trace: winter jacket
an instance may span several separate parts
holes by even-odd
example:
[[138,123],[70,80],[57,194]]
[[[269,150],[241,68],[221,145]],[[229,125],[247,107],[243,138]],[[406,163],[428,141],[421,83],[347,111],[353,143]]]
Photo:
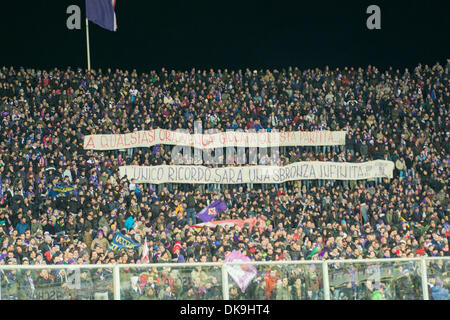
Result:
[[93,250],[95,249],[95,245],[98,244],[103,250],[103,252],[106,252],[109,246],[109,243],[107,239],[106,238],[98,239],[100,238],[96,238],[92,241],[91,246],[91,250]]
[[449,291],[441,286],[439,285],[434,285],[431,290],[432,292],[432,296],[434,300],[450,300]]

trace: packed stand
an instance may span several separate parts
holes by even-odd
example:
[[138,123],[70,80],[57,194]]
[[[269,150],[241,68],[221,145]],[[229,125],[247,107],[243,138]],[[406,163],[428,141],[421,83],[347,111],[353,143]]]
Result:
[[[0,211],[0,264],[69,264],[142,263],[142,246],[137,250],[107,250],[117,230],[143,245],[145,238],[150,249],[149,262],[221,262],[229,251],[240,250],[254,261],[387,258],[393,257],[448,256],[449,169],[448,65],[437,64],[433,66],[419,65],[413,70],[379,70],[372,65],[365,68],[267,70],[153,71],[141,74],[119,70],[48,70],[1,68],[0,73],[0,168],[3,196]],[[137,184],[119,176],[118,166],[172,164],[170,146],[110,151],[88,151],[83,149],[83,136],[91,134],[123,133],[154,128],[193,130],[194,121],[201,121],[204,129],[245,129],[290,131],[343,130],[347,131],[346,146],[320,147],[281,147],[279,165],[308,160],[360,162],[375,159],[386,159],[395,162],[394,179],[366,181],[294,181],[276,185],[215,185]],[[215,220],[256,218],[265,220],[264,228],[235,227],[192,228],[199,221],[194,214],[216,199],[222,199],[228,206]],[[296,281],[279,273],[280,281],[272,285],[281,288],[286,278],[289,286],[295,286]],[[4,274],[1,285],[13,283],[17,275]],[[57,186],[67,187],[68,191],[55,195],[51,189]],[[448,289],[450,280],[446,277],[434,280]],[[321,293],[303,288],[303,298]],[[96,270],[88,271],[88,278],[94,278]],[[259,270],[260,277],[264,277],[268,270]],[[35,283],[43,280],[32,274]],[[51,275],[53,282],[62,275]],[[149,296],[161,294],[158,289]]]

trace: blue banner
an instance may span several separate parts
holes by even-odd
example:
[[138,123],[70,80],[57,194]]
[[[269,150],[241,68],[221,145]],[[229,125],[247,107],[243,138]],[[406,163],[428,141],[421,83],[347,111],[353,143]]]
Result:
[[49,191],[48,196],[52,198],[58,197],[65,196],[74,191],[74,187],[70,186],[64,187],[66,186],[54,186],[56,187],[52,187]]
[[113,239],[109,247],[109,250],[116,250],[122,248],[128,248],[135,249],[140,247],[140,244],[135,242],[131,239],[123,235],[119,232],[115,232]]

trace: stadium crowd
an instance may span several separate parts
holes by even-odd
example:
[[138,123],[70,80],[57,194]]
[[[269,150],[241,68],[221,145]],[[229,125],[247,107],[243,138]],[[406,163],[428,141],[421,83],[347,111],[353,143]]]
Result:
[[[172,262],[222,262],[228,252],[239,250],[255,261],[389,258],[393,257],[448,256],[449,170],[448,65],[437,63],[432,66],[420,64],[412,70],[380,70],[373,66],[362,68],[260,70],[193,70],[184,72],[163,70],[139,74],[135,71],[51,69],[47,70],[0,68],[0,170],[2,189],[0,212],[0,264],[70,264],[141,263],[144,238],[149,246],[149,263]],[[123,133],[154,128],[193,130],[194,121],[202,121],[204,129],[245,129],[291,131],[330,130],[346,130],[346,146],[318,147],[281,147],[279,165],[308,160],[360,162],[376,159],[386,159],[395,162],[394,179],[363,181],[294,181],[276,185],[213,185],[137,184],[119,175],[119,165],[148,165],[171,164],[171,145],[113,151],[89,151],[83,149],[83,136],[91,134]],[[319,296],[320,280],[308,273],[309,290],[290,276],[273,275],[261,269],[261,289],[270,299],[270,287],[284,297],[310,298]],[[257,218],[264,219],[264,226],[192,227],[200,221],[191,213],[198,212],[217,198],[228,206],[215,220]],[[174,295],[178,287],[176,273],[161,281],[168,285],[159,291],[150,285],[140,288],[144,296],[158,298]],[[199,297],[200,292],[216,296],[216,284],[207,282],[199,269],[198,281],[192,276],[192,289],[182,289],[183,294]],[[117,230],[141,244],[137,250],[107,250]],[[436,279],[434,284],[449,288],[450,280],[444,265],[445,279]],[[15,275],[3,274],[2,286],[11,282]],[[100,270],[85,277],[107,277]],[[55,186],[67,188],[67,192],[53,193]],[[40,274],[33,282],[50,281]],[[254,281],[252,291],[258,292],[258,282]],[[214,289],[198,291],[208,285]],[[51,281],[58,281],[56,276],[50,275]],[[239,288],[232,294],[239,297]]]

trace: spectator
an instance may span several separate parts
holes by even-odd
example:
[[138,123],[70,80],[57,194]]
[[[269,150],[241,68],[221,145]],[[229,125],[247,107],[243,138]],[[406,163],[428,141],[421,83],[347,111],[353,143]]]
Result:
[[16,229],[18,233],[18,235],[25,234],[23,233],[27,232],[25,231],[30,229],[29,224],[27,222],[25,217],[23,217],[18,224],[17,223]]
[[431,289],[432,295],[433,300],[450,300],[449,291],[442,286],[442,281],[438,281],[440,280],[436,281]]

